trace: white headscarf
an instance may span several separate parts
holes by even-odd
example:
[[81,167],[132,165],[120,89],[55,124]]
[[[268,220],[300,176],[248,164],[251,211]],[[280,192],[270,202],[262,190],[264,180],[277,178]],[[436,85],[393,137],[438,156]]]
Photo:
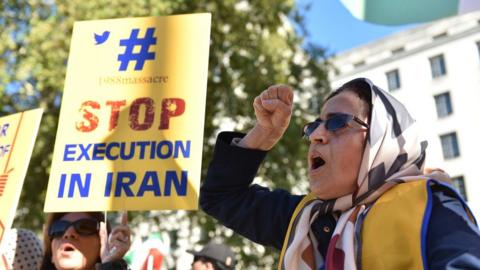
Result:
[[[296,216],[292,224],[286,249],[279,269],[303,269],[308,270],[319,269],[327,261],[330,267],[341,264],[342,269],[356,269],[355,225],[357,218],[368,208],[369,204],[373,202],[389,189],[399,183],[428,177],[422,176],[427,142],[421,139],[417,124],[403,105],[387,92],[373,85],[369,79],[359,78],[346,83],[342,88],[346,89],[355,88],[365,91],[370,91],[372,108],[370,126],[357,181],[357,190],[353,193],[330,201],[313,200],[306,204]],[[336,211],[341,212],[328,249],[327,258],[323,258],[317,248],[317,241],[310,228],[317,216]]]

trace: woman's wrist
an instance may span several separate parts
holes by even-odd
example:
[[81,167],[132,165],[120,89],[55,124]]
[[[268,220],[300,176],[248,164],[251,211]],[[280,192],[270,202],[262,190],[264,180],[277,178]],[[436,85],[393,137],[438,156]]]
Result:
[[237,145],[244,148],[255,149],[266,151],[270,150],[278,141],[283,135],[283,131],[278,131],[280,130],[274,129],[266,128],[257,124],[237,143]]

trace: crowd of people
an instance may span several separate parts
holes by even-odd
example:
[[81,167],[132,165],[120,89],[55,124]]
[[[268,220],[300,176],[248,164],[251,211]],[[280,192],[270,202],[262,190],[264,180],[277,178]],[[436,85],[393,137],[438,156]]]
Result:
[[[122,221],[120,225],[111,229],[109,224],[105,222],[105,215],[100,212],[73,212],[69,213],[53,213],[48,215],[43,234],[43,244],[34,232],[24,229],[9,229],[5,238],[4,252],[0,257],[0,270],[69,270],[73,269],[86,270],[115,270],[130,269],[127,263],[123,258],[131,246],[131,231],[128,225],[128,217],[125,211],[122,215]],[[224,244],[213,242],[206,244],[200,251],[190,250],[185,251],[194,256],[191,266],[193,270],[235,270],[236,260],[235,255],[230,247]],[[144,265],[140,270],[163,269],[161,265],[155,268],[149,268]]]
[[[254,127],[245,134],[234,132],[223,132],[218,135],[213,157],[200,190],[200,204],[203,210],[227,227],[259,244],[275,247],[280,251],[279,269],[457,269],[480,269],[480,234],[475,219],[463,199],[448,183],[448,175],[440,170],[426,170],[424,166],[427,143],[420,135],[418,124],[400,102],[367,79],[359,78],[346,83],[327,97],[317,119],[305,125],[301,131],[303,138],[310,142],[307,156],[310,193],[305,195],[293,195],[288,190],[272,189],[252,183],[263,160],[282,137],[289,125],[293,106],[293,90],[286,85],[273,85],[256,97],[253,104],[256,120]],[[26,263],[40,265],[24,269],[58,270],[65,269],[129,269],[123,257],[130,247],[131,233],[125,213],[119,226],[111,229],[106,225],[103,213],[93,212],[51,213],[45,225],[43,237],[43,252],[39,255],[38,241],[32,240],[37,255],[27,255]],[[227,245],[209,242],[201,251],[188,250],[194,257],[191,269],[235,269],[237,257]],[[14,270],[24,263],[19,255],[6,255]],[[18,240],[23,237],[25,231],[17,230]]]

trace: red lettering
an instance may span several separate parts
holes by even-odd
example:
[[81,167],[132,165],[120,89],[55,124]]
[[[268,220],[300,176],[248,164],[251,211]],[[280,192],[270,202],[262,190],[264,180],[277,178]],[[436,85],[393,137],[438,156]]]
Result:
[[106,104],[107,106],[111,106],[111,111],[109,125],[109,131],[113,130],[118,124],[118,120],[119,116],[120,108],[126,105],[126,100],[121,100],[119,101],[107,101]]
[[94,101],[86,101],[81,104],[79,111],[83,114],[83,118],[87,121],[77,121],[76,124],[76,129],[81,132],[88,132],[92,131],[96,129],[98,125],[99,119],[98,117],[87,109],[88,106],[92,109],[100,109],[100,104]]
[[185,110],[185,102],[183,99],[177,98],[168,98],[170,99],[166,99],[162,100],[162,106],[160,124],[159,129],[168,129],[169,127],[169,122],[171,117],[173,117],[181,115]]
[[[152,126],[154,118],[155,111],[154,102],[151,98],[146,97],[144,98],[138,98],[134,100],[130,108],[129,117],[130,123],[130,127],[134,130],[144,130],[148,129]],[[140,106],[145,104],[145,112],[144,119],[143,123],[140,123],[139,120]]]
[[[149,97],[142,97],[134,100],[131,104],[129,110],[128,122],[131,129],[139,131],[150,129],[155,121],[155,101]],[[82,119],[75,122],[76,129],[81,132],[90,132],[98,128],[99,122],[98,112],[101,108],[100,104],[95,101],[89,100],[82,103],[79,109]],[[181,98],[166,98],[162,100],[161,106],[159,130],[169,129],[171,118],[182,115],[185,111],[185,100]],[[112,131],[118,126],[121,110],[127,106],[127,100],[108,100],[105,104],[110,107],[110,113],[108,125],[108,131]]]

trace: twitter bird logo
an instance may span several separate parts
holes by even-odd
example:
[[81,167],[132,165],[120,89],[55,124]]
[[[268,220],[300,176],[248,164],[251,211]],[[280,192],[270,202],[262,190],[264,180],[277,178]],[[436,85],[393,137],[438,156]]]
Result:
[[110,32],[108,31],[104,31],[103,34],[99,35],[99,34],[94,33],[94,36],[96,44],[94,45],[98,45],[103,43],[108,39]]

